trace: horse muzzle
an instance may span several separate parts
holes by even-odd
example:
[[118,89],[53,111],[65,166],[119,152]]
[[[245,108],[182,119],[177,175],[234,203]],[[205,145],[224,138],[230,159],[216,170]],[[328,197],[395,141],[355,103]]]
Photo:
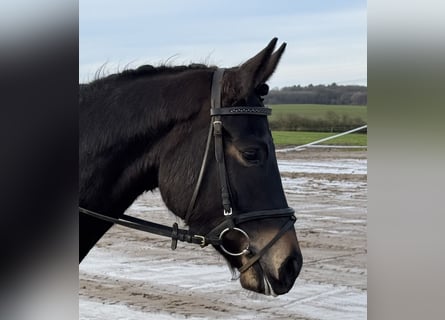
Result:
[[254,263],[247,268],[243,268],[248,265],[255,253],[255,245],[251,245],[251,253],[240,258],[243,265],[239,270],[243,271],[240,275],[240,282],[243,288],[249,290],[267,295],[275,296],[285,294],[291,290],[301,270],[303,263],[303,258],[299,248],[294,230],[288,230],[277,242]]

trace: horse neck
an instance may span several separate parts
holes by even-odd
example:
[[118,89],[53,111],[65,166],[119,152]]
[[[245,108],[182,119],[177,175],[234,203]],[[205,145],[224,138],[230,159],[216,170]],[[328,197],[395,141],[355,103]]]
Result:
[[184,125],[199,114],[203,105],[208,104],[211,74],[210,70],[190,70],[179,73],[116,81],[109,83],[104,82],[99,86],[86,89],[89,93],[81,93],[80,132],[80,205],[95,210],[100,210],[114,216],[121,215],[142,192],[158,187],[158,178],[159,158],[165,147],[165,141],[171,131],[178,125]]

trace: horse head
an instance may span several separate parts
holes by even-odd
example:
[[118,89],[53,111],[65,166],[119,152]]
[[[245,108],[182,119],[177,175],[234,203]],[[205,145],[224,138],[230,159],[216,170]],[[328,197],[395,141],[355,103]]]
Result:
[[[274,144],[269,127],[262,96],[266,95],[268,90],[266,83],[275,70],[284,51],[286,44],[281,45],[274,53],[277,39],[273,39],[266,48],[240,66],[227,69],[215,80],[214,71],[205,75],[206,81],[201,83],[206,94],[199,99],[200,106],[196,116],[186,120],[182,126],[170,131],[170,146],[160,154],[158,179],[160,192],[167,206],[177,215],[187,220],[191,231],[197,234],[215,234],[222,243],[215,246],[216,250],[223,255],[233,269],[240,269],[240,283],[246,289],[261,293],[275,295],[287,293],[292,287],[302,267],[302,257],[293,223],[288,224],[291,219],[278,168]],[[221,109],[234,110],[234,115],[218,111],[221,134],[223,170],[222,175],[220,165],[221,159],[217,159],[218,148],[217,143],[207,132],[209,123],[214,123],[215,118],[210,116],[209,107],[212,103],[211,92],[216,85],[220,86],[218,90]],[[222,194],[226,191],[230,207],[230,213],[225,206]],[[198,182],[202,160],[204,161],[202,177],[202,183]],[[250,113],[249,109],[259,111],[261,115]],[[235,218],[226,223],[228,214]],[[191,198],[196,198],[196,202],[190,203]],[[208,152],[207,159],[205,153],[207,143]],[[237,114],[235,106],[240,108]],[[250,215],[255,217],[246,219]]]

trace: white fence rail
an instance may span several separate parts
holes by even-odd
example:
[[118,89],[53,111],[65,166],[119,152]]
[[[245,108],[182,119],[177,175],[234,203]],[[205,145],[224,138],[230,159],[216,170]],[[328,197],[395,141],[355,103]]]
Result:
[[[322,142],[328,141],[336,138],[342,136],[358,131],[360,131],[368,127],[365,125],[360,127],[353,129],[331,136],[315,141],[302,145],[294,147],[289,148],[285,148],[276,150],[277,153],[283,153],[287,152],[303,150],[309,147],[313,147],[318,144]],[[367,146],[337,146],[335,147],[350,148],[355,148],[359,147],[363,148],[367,148]],[[331,147],[331,148],[336,146],[328,146]]]

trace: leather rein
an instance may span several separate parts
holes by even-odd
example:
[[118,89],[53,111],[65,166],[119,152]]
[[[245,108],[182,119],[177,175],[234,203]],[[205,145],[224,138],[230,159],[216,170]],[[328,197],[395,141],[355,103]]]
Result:
[[[244,106],[238,107],[221,107],[221,94],[224,69],[218,67],[213,75],[211,94],[211,107],[210,111],[211,121],[203,159],[196,185],[185,216],[185,221],[189,221],[192,214],[201,185],[213,136],[222,203],[224,218],[223,222],[218,225],[205,235],[194,234],[189,230],[178,228],[178,224],[174,223],[172,227],[159,224],[123,214],[120,218],[114,218],[80,207],[79,212],[105,221],[138,230],[170,238],[172,238],[171,249],[175,251],[178,241],[197,244],[204,247],[210,244],[219,247],[226,253],[232,256],[251,255],[248,260],[239,270],[241,274],[248,269],[293,226],[296,220],[293,208],[287,208],[242,212],[233,212],[230,194],[227,171],[225,165],[223,139],[223,116],[246,115],[267,116],[271,114],[271,109],[263,106],[259,107]],[[272,238],[266,246],[254,254],[249,249],[250,239],[247,233],[237,226],[249,221],[268,219],[285,218],[290,218],[281,228],[279,232]],[[234,252],[224,246],[224,236],[229,232],[234,232],[245,238],[247,245],[243,248]]]

